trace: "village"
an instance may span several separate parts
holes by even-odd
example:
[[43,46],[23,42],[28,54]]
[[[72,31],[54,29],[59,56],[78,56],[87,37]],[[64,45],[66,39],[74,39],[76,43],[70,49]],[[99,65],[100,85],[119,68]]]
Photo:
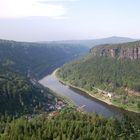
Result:
[[66,105],[66,103],[62,102],[64,101],[58,100],[56,97],[56,102],[52,104],[53,103],[44,103],[42,109],[44,111],[39,114],[26,114],[24,117],[29,120],[36,116],[36,115],[40,115],[39,116],[44,114],[45,113],[49,114],[47,115],[51,117],[59,115],[59,111],[65,107]]
[[[43,103],[42,102],[42,106],[41,110],[44,112],[42,113],[41,111],[40,114],[38,115],[43,115],[41,114],[45,113],[49,114],[49,116],[54,116],[58,115],[60,110],[64,108],[66,105],[66,103],[65,103],[61,100],[55,97],[55,99],[53,101],[51,99],[55,96],[53,96],[50,94],[46,94],[43,96],[47,96],[47,98],[51,100],[50,102],[49,100]],[[36,87],[37,87],[41,88],[40,92],[43,94],[45,93],[45,91],[44,86],[43,88],[41,84],[40,86],[40,84],[36,79],[32,78],[31,79],[30,71],[28,71],[28,77],[29,77],[32,84]],[[32,118],[36,116],[37,115],[39,114],[26,114],[24,117],[30,120]]]

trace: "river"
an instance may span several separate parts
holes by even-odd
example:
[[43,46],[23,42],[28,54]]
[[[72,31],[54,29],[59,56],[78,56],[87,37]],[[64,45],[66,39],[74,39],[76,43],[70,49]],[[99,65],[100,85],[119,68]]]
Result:
[[71,100],[74,104],[78,106],[82,106],[85,105],[84,110],[87,112],[96,112],[97,114],[101,114],[107,117],[114,116],[122,116],[122,112],[124,112],[120,109],[115,107],[102,102],[96,99],[91,97],[83,92],[79,90],[75,89],[63,84],[57,79],[55,77],[52,73],[51,75],[48,75],[39,81],[39,83],[55,92],[62,96],[66,97]]

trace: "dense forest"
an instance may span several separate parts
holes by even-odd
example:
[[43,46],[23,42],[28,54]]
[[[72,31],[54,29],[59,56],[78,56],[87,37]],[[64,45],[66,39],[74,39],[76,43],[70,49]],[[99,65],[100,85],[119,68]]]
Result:
[[80,56],[81,55],[87,51],[88,50],[84,47],[78,45],[74,45],[70,44],[66,46],[63,44],[59,45],[51,43],[50,44],[36,43],[17,42],[13,41],[4,40],[0,40],[0,113],[3,114],[21,115],[29,113],[35,113],[38,111],[36,110],[41,110],[45,108],[46,107],[47,109],[47,103],[55,104],[54,103],[54,98],[55,99],[54,95],[50,93],[51,92],[46,89],[42,89],[41,85],[39,85],[36,79],[38,79],[53,71],[54,69],[65,62]]
[[[120,54],[122,58],[118,59],[119,52],[118,54],[115,58],[114,56],[116,55],[111,56],[111,52],[113,52],[109,50],[112,49],[116,51],[118,46],[121,53],[121,49],[123,49],[124,54],[126,57],[127,48],[128,50],[132,56],[140,56],[133,52],[135,48],[133,47],[138,47],[139,43],[140,42],[133,42],[135,43],[130,43],[124,44],[124,48],[123,48],[123,44],[117,45],[107,45],[101,46],[97,46],[97,47],[92,49],[90,53],[86,56],[78,60],[71,62],[68,64],[66,64],[62,67],[61,67],[57,73],[60,78],[65,81],[73,85],[84,89],[88,91],[94,95],[98,96],[97,92],[98,91],[94,89],[100,89],[112,94],[111,102],[119,106],[135,111],[140,112],[140,60],[139,58],[135,59],[129,59],[132,58],[128,54],[129,58],[122,57],[123,53]],[[133,53],[131,53],[131,48],[130,50],[131,47]]]
[[[54,44],[28,43],[23,42],[19,42],[0,40],[0,140],[108,140],[128,140],[126,139],[135,140],[140,140],[139,116],[135,115],[131,118],[127,117],[123,117],[121,120],[117,118],[105,118],[101,115],[97,115],[96,113],[90,114],[77,111],[75,107],[71,107],[67,103],[60,111],[55,108],[49,108],[55,106],[57,101],[62,102],[62,98],[59,97],[51,91],[41,86],[36,80],[51,72],[57,67],[61,65],[67,61],[74,59],[85,53],[87,50],[86,48],[78,45],[74,45],[70,44],[65,46],[65,44],[58,45]],[[88,56],[82,61],[88,60]]]
[[5,68],[7,69],[11,69],[17,72],[19,72],[26,75],[30,72],[35,78],[39,79],[43,77],[47,74],[52,72],[53,70],[66,62],[67,62],[78,57],[83,54],[87,52],[89,50],[85,47],[80,45],[68,44],[70,45],[51,43],[46,44],[40,43],[33,43],[19,42],[3,40],[0,40],[0,66]]
[[0,139],[3,140],[139,140],[140,138],[140,131],[139,126],[140,124],[133,122],[130,118],[126,117],[126,118],[120,121],[115,118],[105,119],[102,115],[98,115],[94,113],[92,114],[87,114],[78,112],[73,109],[70,108],[66,108],[56,113],[58,114],[54,115],[56,116],[51,116],[46,114],[34,117],[35,118],[29,119],[23,117],[19,119],[10,118],[6,119],[3,117],[0,118],[1,123],[0,132]]
[[12,71],[4,70],[0,70],[0,114],[4,114],[16,116],[20,116],[26,114],[31,114],[38,113],[45,110],[44,106],[47,107],[47,103],[51,102],[53,104],[55,97],[47,89],[43,89],[40,84],[39,86],[38,83],[34,84],[27,78],[26,77]]

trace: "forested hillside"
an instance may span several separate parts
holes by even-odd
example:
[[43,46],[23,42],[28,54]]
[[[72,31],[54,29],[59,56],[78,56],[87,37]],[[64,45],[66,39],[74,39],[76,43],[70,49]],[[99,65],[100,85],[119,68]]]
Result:
[[[27,119],[23,117],[19,119],[14,120],[10,122],[10,118],[7,120],[1,117],[1,124],[3,124],[3,127],[0,127],[0,139],[5,140],[139,140],[140,136],[139,123],[135,123],[135,122],[128,118],[124,119],[125,120],[119,121],[114,118],[107,119],[100,115],[99,116],[94,113],[95,114],[83,114],[72,109],[66,108],[66,109],[59,112],[58,112],[56,116],[43,115],[36,117],[32,119]],[[7,124],[6,126],[4,125]]]
[[71,44],[67,45],[63,44],[55,44],[51,43],[49,44],[33,43],[19,42],[3,40],[0,40],[0,66],[5,68],[12,69],[15,71],[19,72],[26,75],[30,72],[33,76],[37,78],[41,78],[47,74],[50,73],[56,68],[66,62],[70,60],[74,59],[87,52],[89,50],[85,47],[80,45],[75,45]]
[[53,94],[39,85],[36,79],[42,78],[42,77],[51,72],[57,67],[61,65],[65,62],[80,56],[80,55],[85,53],[88,50],[84,47],[80,46],[69,45],[65,46],[65,44],[58,45],[56,44],[45,44],[33,43],[19,42],[4,40],[0,40],[0,114],[4,114],[20,116],[20,115],[27,114],[37,113],[38,111],[45,110],[43,109],[48,110],[48,108],[47,104],[54,104],[55,100],[53,99],[55,98]]
[[[71,84],[84,89],[88,91],[94,95],[98,96],[97,92],[99,91],[103,91],[104,92],[99,95],[107,96],[111,96],[109,97],[105,97],[112,103],[118,106],[135,111],[140,112],[140,61],[139,56],[140,42],[133,42],[135,43],[130,43],[114,45],[108,45],[98,46],[95,48],[93,48],[87,56],[82,58],[79,60],[66,64],[61,68],[59,70],[57,74],[61,79]],[[112,51],[112,50],[118,54],[115,55]]]
[[[107,140],[105,139],[114,140],[128,140],[126,139],[134,140],[132,139],[138,140],[140,139],[139,116],[135,115],[130,118],[125,117],[121,119],[111,118],[105,118],[99,114],[99,117],[96,113],[90,114],[80,112],[74,107],[65,103],[62,98],[57,96],[47,89],[42,87],[36,80],[47,74],[51,72],[57,67],[61,65],[65,62],[76,58],[85,53],[88,50],[84,47],[69,45],[65,46],[64,44],[59,45],[49,44],[27,43],[1,40],[0,43],[0,140],[95,140]],[[79,78],[82,84],[90,87],[91,90],[91,86],[88,82],[81,79],[82,75],[85,79],[92,75],[86,75],[86,77],[82,73],[84,69],[80,66],[78,62],[80,61],[65,65],[69,67],[65,67],[61,69],[66,71],[62,74],[60,69],[59,73],[66,80],[68,76],[67,73],[71,75],[72,70],[75,74],[74,76],[73,82],[77,82],[77,74],[82,74]],[[86,68],[88,66],[86,62],[94,57],[90,55],[81,60],[80,59],[81,63],[85,62],[84,67]],[[62,109],[57,109],[56,106],[59,101],[63,105],[64,105]],[[99,82],[95,83],[92,82],[93,86],[103,86],[100,83],[100,79],[97,78]],[[76,70],[81,70],[81,73],[80,73]],[[69,65],[73,68],[74,69],[70,69]],[[77,68],[74,66],[78,64]],[[86,69],[87,72],[90,69]],[[82,82],[87,82],[83,84]],[[135,99],[134,102],[135,105]]]
[[50,91],[45,91],[45,89],[43,94],[40,90],[44,90],[36,86],[38,85],[33,85],[26,77],[14,72],[6,70],[0,70],[0,114],[6,115],[19,116],[26,114],[33,114],[38,112],[44,109],[44,104],[46,104],[49,102],[54,102],[54,96],[52,99],[48,98],[49,94],[52,94],[48,92]]

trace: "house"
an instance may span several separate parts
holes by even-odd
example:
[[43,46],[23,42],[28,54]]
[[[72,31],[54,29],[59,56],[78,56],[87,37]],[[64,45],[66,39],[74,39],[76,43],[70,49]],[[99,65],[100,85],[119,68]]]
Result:
[[48,107],[50,108],[48,109],[52,110],[56,108],[52,105]]
[[41,90],[41,93],[44,93],[44,90]]
[[108,91],[107,95],[110,99],[111,97],[112,99],[113,93],[109,93]]
[[57,105],[55,106],[57,110],[61,110],[63,108],[61,106]]
[[59,110],[63,108],[65,105],[62,101],[57,101],[55,106],[57,110],[58,109]]
[[61,101],[59,101],[58,100],[57,105],[63,106],[65,104]]

